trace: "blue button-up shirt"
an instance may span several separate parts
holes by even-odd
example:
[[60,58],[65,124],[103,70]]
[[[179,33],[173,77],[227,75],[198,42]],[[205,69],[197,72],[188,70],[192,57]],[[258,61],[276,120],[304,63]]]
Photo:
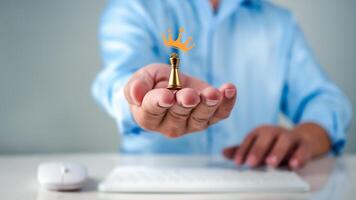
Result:
[[[100,37],[104,67],[98,76],[93,87],[93,93],[98,102],[116,119],[122,138],[121,151],[133,153],[167,153],[218,154],[225,147],[238,144],[253,129],[264,124],[278,124],[280,112],[285,115],[294,123],[315,122],[325,128],[331,139],[334,151],[339,152],[345,144],[345,132],[350,121],[351,113],[350,103],[342,92],[332,83],[319,66],[306,42],[300,29],[291,13],[266,1],[258,0],[222,0],[217,11],[213,10],[208,0],[111,0],[108,5],[102,18]],[[187,135],[177,139],[169,139],[161,134],[142,130],[134,120],[130,112],[129,106],[123,94],[123,88],[134,72],[150,63],[167,63],[172,49],[165,46],[161,35],[171,28],[176,38],[180,26],[185,28],[183,40],[192,35],[195,46],[189,53],[179,52],[181,60],[180,68],[182,72],[206,81],[217,88],[225,82],[234,83],[238,89],[238,101],[229,118],[216,124],[201,132]]]

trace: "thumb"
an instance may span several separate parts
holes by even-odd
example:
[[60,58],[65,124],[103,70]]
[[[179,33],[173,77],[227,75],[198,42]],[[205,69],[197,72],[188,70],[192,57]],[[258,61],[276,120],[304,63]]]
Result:
[[124,90],[125,96],[130,105],[135,105],[140,106],[144,97],[148,91],[149,91],[153,88],[154,84],[154,80],[152,78],[149,73],[148,73],[143,69],[135,73],[133,76],[126,85]]

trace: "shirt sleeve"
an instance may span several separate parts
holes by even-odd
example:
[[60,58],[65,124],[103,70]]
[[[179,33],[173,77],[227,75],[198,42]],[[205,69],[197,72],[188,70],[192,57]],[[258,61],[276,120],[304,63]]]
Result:
[[141,130],[132,118],[128,104],[123,93],[123,88],[134,72],[145,65],[159,61],[157,48],[155,45],[154,37],[150,31],[152,29],[149,14],[144,8],[140,1],[130,0],[119,0],[117,1],[110,1],[102,17],[99,34],[104,67],[98,75],[92,87],[92,92],[95,98],[99,103],[110,115],[116,119],[121,133],[139,133]]
[[351,105],[348,99],[343,93],[325,74],[314,58],[310,49],[307,45],[302,32],[296,22],[293,19],[292,26],[287,53],[287,60],[288,66],[286,79],[284,85],[284,89],[282,101],[282,111],[296,124],[306,122],[313,122],[318,124],[326,130],[332,143],[332,149],[333,153],[340,153],[343,149],[346,138],[346,132],[350,123],[352,110]]

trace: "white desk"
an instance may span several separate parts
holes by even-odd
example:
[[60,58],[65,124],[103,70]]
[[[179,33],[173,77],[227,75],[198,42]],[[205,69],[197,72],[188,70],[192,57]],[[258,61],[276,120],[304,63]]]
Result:
[[[178,156],[162,156],[154,158],[147,156],[121,156],[113,154],[74,154],[69,155],[47,155],[25,156],[0,156],[0,199],[13,200],[55,200],[59,199],[64,200],[81,199],[85,200],[104,199],[123,199],[128,200],[133,199],[146,200],[168,200],[172,199],[197,200],[201,199],[210,200],[262,199],[289,199],[338,200],[355,199],[356,195],[356,156],[348,155],[336,158],[330,157],[313,161],[304,168],[298,172],[305,180],[311,184],[312,191],[308,193],[296,194],[242,194],[234,193],[212,194],[166,194],[162,195],[158,194],[106,194],[97,192],[96,188],[99,181],[103,179],[112,168],[119,163],[146,163],[160,163],[170,165],[182,164],[189,163],[189,165],[200,165],[206,162],[208,158],[199,156],[188,157]],[[38,163],[54,160],[72,161],[81,163],[88,167],[89,171],[90,179],[81,191],[77,192],[50,192],[39,188],[36,177]]]

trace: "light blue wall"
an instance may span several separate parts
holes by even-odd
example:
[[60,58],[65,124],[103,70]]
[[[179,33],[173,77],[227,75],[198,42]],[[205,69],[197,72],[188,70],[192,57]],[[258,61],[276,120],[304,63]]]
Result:
[[[90,84],[101,66],[97,38],[97,28],[100,14],[105,5],[105,0],[60,0],[56,1],[40,0],[0,0],[0,154],[13,153],[42,153],[93,151],[116,151],[119,143],[115,123],[104,112],[100,111],[90,95]],[[352,0],[333,1],[329,0],[278,0],[278,2],[294,10],[305,32],[321,63],[330,75],[344,90],[350,97],[355,108],[356,102],[356,90],[354,80],[356,73],[356,38],[356,28],[354,24],[356,17],[356,1]],[[356,121],[354,120],[350,133],[350,142],[347,150],[356,153]]]

